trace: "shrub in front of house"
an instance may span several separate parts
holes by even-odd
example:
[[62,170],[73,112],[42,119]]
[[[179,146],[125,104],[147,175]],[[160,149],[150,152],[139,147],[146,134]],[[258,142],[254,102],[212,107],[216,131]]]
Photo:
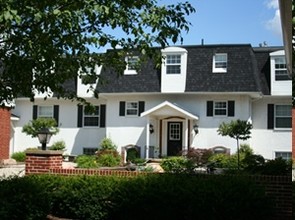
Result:
[[25,162],[26,157],[26,153],[23,151],[21,152],[16,152],[11,155],[11,158],[17,161],[18,162]]
[[165,159],[163,159],[160,165],[164,170],[165,172],[172,173],[190,173],[194,171],[195,165],[193,161],[181,156],[177,157],[169,157]]
[[61,151],[65,150],[66,146],[65,142],[61,140],[62,141],[57,141],[52,144],[49,148],[49,150],[54,150]]
[[75,158],[75,163],[77,163],[77,167],[80,168],[98,168],[99,166],[99,165],[96,160],[96,156],[94,155],[80,155]]
[[133,220],[167,219],[172,220],[213,219],[266,219],[272,216],[273,206],[272,199],[266,195],[263,187],[255,184],[248,178],[240,176],[225,176],[221,175],[199,176],[183,174],[166,174],[156,175],[152,174],[133,178],[86,176],[66,176],[34,175],[0,181],[0,213],[1,219],[45,219],[48,214],[61,218],[95,220],[93,219],[107,220],[111,219],[122,220],[126,219]]

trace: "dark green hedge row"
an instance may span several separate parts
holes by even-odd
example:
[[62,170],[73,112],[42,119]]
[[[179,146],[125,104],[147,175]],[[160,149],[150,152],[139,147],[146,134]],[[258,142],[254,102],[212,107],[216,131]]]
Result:
[[263,188],[259,187],[245,177],[239,176],[213,176],[209,178],[202,176],[197,176],[164,174],[162,175],[150,175],[133,178],[111,177],[79,176],[70,177],[41,175],[35,176],[29,176],[7,180],[1,180],[0,185],[0,219],[45,219],[48,214],[59,217],[84,220],[99,219],[133,220],[158,219],[180,220],[215,219],[265,219],[272,215],[273,205],[272,200],[266,196]]

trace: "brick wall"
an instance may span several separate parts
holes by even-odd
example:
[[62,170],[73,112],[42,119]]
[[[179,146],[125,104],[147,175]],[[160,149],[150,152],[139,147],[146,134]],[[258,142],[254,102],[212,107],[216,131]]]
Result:
[[292,107],[292,157],[294,161],[295,157],[295,129],[294,131],[295,127],[295,107]]
[[25,171],[26,175],[35,174],[50,173],[48,172],[52,169],[61,169],[62,167],[62,153],[64,152],[58,151],[49,151],[35,150],[31,150],[33,151],[28,151],[26,152]]
[[9,108],[4,107],[0,107],[0,160],[5,159],[9,159],[9,154],[10,136],[10,121],[11,113]]
[[[122,170],[111,170],[89,169],[75,169],[77,168],[68,169],[62,168],[62,151],[32,151],[26,153],[26,175],[35,174],[43,174],[45,173],[57,175],[90,175],[107,176],[114,175],[124,177],[132,177],[140,175],[148,175],[149,173],[142,172],[138,172]],[[267,194],[274,200],[275,204],[275,214],[271,220],[292,219],[292,185],[291,176],[260,176],[249,176],[249,178],[254,180],[258,185],[262,185],[265,189]],[[217,175],[198,175],[198,178],[213,178],[217,177]]]

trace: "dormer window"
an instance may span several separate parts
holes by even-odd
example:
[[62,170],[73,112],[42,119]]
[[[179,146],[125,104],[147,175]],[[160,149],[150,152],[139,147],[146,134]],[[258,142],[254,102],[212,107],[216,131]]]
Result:
[[166,73],[169,74],[180,74],[181,72],[181,55],[179,54],[175,54],[173,55],[167,55],[166,58]]
[[125,58],[126,64],[127,62],[126,68],[124,72],[124,75],[130,75],[137,74],[137,71],[139,63],[139,57],[137,56],[129,56]]
[[227,54],[223,54],[223,53],[221,54],[215,54],[213,57],[213,72],[216,73],[223,73],[227,72]]
[[276,57],[274,60],[275,64],[275,80],[279,80],[277,81],[284,80],[290,80],[289,76],[288,75],[286,65],[286,61],[284,56],[280,57]]

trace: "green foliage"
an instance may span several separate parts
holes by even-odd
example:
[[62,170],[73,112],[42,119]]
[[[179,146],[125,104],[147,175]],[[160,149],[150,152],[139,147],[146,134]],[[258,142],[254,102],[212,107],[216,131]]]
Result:
[[108,153],[106,154],[102,154],[98,157],[97,158],[97,162],[100,166],[105,167],[114,167],[119,165],[121,160],[120,155],[116,155],[113,153]]
[[96,160],[96,156],[92,155],[80,155],[75,158],[75,163],[77,163],[77,167],[80,168],[98,168],[99,166],[99,165]]
[[262,174],[267,175],[289,175],[291,174],[292,166],[290,162],[285,160],[280,157],[272,160],[268,160],[265,164],[265,166],[262,172]]
[[[169,5],[159,5],[157,0],[131,1],[123,1],[119,0],[107,1],[78,0],[72,1],[65,0],[53,1],[32,1],[22,0],[6,1],[2,0],[0,10],[0,21],[1,45],[0,50],[1,64],[6,67],[1,73],[0,83],[4,89],[0,89],[0,100],[12,100],[20,95],[34,99],[35,92],[31,91],[55,93],[60,97],[82,101],[87,101],[79,96],[74,91],[68,90],[63,86],[66,81],[75,79],[85,72],[93,78],[97,77],[94,69],[95,65],[111,66],[121,72],[125,69],[125,62],[123,57],[135,47],[142,56],[155,57],[154,50],[150,47],[157,46],[166,47],[171,40],[173,44],[183,41],[182,34],[188,31],[190,24],[187,20],[188,15],[196,11],[189,2],[178,3]],[[108,54],[95,54],[88,48],[102,48],[108,45],[115,49]],[[97,97],[98,93],[91,85],[89,89]],[[114,32],[107,30],[116,30],[124,34],[119,36]],[[116,50],[119,45],[123,50]],[[90,71],[88,71],[88,67],[92,67]]]
[[11,157],[11,158],[16,160],[18,162],[25,162],[26,156],[25,152],[16,152],[12,154]]
[[210,176],[190,176],[186,174],[171,175],[167,174],[160,175],[150,175],[131,178],[86,176],[73,176],[35,175],[0,181],[0,213],[1,219],[46,219],[46,214],[51,214],[60,218],[96,220],[96,219],[105,220],[113,219],[120,220],[128,219],[132,220],[165,219],[175,220],[210,219],[237,219],[241,220],[252,219],[264,219],[272,217],[274,208],[271,198],[266,195],[263,186],[257,185],[248,178],[240,176],[224,176],[220,175]]
[[64,141],[57,141],[53,143],[49,148],[49,150],[56,150],[60,151],[65,150],[65,148],[66,146]]
[[239,120],[233,120],[229,123],[222,122],[219,127],[218,130],[218,134],[222,135],[223,136],[228,136],[237,140],[246,140],[250,138],[251,136],[251,129],[253,128],[252,124],[246,121],[241,120],[237,119]]
[[23,126],[22,132],[23,132],[28,135],[31,135],[32,138],[37,137],[38,132],[43,128],[49,128],[53,135],[57,134],[59,131],[58,127],[57,129],[57,124],[54,118],[38,118],[36,119],[31,121]]
[[103,150],[116,150],[117,148],[117,147],[110,138],[104,138],[100,143],[100,149]]
[[127,150],[126,162],[127,161],[131,161],[133,164],[135,160],[140,158],[140,156],[138,150],[135,148],[131,148]]
[[186,173],[193,172],[193,170],[195,167],[194,162],[183,157],[168,157],[167,159],[163,159],[160,165],[163,168],[165,172],[176,173]]
[[187,151],[183,152],[187,159],[191,160],[193,163],[199,166],[201,166],[207,163],[208,163],[209,158],[211,157],[213,153],[212,150],[206,149],[200,149],[192,148]]

